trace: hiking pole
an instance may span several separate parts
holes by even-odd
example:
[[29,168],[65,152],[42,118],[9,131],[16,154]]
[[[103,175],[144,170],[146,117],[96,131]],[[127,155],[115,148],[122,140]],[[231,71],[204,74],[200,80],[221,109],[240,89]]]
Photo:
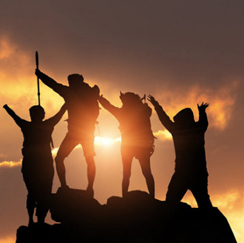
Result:
[[[38,102],[39,107],[40,105],[40,90],[39,79],[37,76],[37,88]],[[39,69],[39,60],[38,53],[36,50],[36,56],[35,54],[36,60],[36,69]]]

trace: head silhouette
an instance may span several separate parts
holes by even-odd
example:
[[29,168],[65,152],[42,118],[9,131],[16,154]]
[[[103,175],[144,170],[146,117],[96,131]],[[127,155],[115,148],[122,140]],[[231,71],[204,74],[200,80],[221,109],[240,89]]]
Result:
[[34,105],[36,106],[33,106],[29,109],[31,120],[35,122],[37,121],[41,121],[43,120],[45,116],[45,112],[42,106],[38,105]]
[[123,104],[124,105],[128,106],[127,105],[137,104],[141,103],[141,99],[140,96],[132,92],[128,92],[124,93],[120,92],[120,98]]
[[192,125],[194,122],[194,116],[192,110],[190,108],[186,108],[184,109],[183,109],[174,116],[173,119],[177,125],[185,127]]
[[82,75],[78,74],[72,74],[68,76],[68,79],[69,85],[71,88],[75,88],[79,87],[82,82],[83,84],[84,79]]

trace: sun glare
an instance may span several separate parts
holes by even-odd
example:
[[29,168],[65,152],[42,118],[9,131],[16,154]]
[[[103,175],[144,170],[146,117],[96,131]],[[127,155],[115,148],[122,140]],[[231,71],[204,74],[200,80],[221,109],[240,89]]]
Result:
[[172,138],[172,136],[169,131],[165,130],[161,131],[163,130],[160,130],[154,133],[154,135],[155,137],[160,139],[163,140],[171,140]]
[[95,145],[102,146],[107,146],[105,147],[111,146],[116,143],[121,142],[121,138],[120,137],[116,138],[102,137],[96,136],[95,139]]

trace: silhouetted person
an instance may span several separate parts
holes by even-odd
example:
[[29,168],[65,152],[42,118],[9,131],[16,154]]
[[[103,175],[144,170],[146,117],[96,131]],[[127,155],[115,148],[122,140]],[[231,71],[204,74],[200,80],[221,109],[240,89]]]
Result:
[[29,226],[34,225],[33,217],[35,206],[36,208],[36,214],[38,219],[38,223],[44,223],[45,218],[48,211],[48,201],[51,194],[54,171],[53,160],[51,152],[51,144],[52,140],[51,136],[55,126],[60,120],[66,110],[65,104],[63,105],[59,112],[53,117],[43,121],[45,114],[44,109],[40,106],[33,106],[29,109],[30,113],[31,121],[27,121],[19,117],[7,104],[3,107],[21,129],[24,139],[22,151],[23,158],[22,163],[22,168],[23,178],[28,191],[27,200],[27,209],[29,217]]
[[153,105],[161,122],[172,135],[176,154],[175,165],[175,172],[170,182],[166,196],[166,202],[168,202],[172,205],[174,205],[181,201],[181,200],[188,189],[192,192],[197,202],[199,208],[208,208],[212,206],[208,193],[208,175],[206,163],[205,151],[204,144],[205,144],[204,135],[208,126],[207,116],[205,111],[209,104],[203,103],[198,105],[199,115],[199,121],[195,123],[193,113],[190,108],[185,108],[175,115],[172,122],[171,120],[153,96],[149,95],[148,99]]
[[150,195],[153,197],[155,196],[155,190],[154,179],[151,171],[150,162],[150,158],[154,151],[154,137],[151,128],[150,118],[152,111],[150,107],[145,103],[143,103],[141,98],[137,95],[130,92],[124,93],[126,94],[121,93],[120,98],[123,104],[121,108],[115,107],[107,100],[103,97],[101,95],[99,101],[102,106],[115,116],[120,124],[121,138],[122,136],[121,150],[123,170],[122,193],[124,197],[128,191],[129,184],[131,173],[131,169],[132,161],[134,157],[139,160],[143,175],[144,175]]
[[76,74],[69,75],[68,78],[69,86],[62,85],[38,70],[36,70],[36,74],[42,81],[46,85],[51,88],[62,97],[63,97],[67,105],[68,117],[68,132],[59,149],[55,159],[58,176],[61,184],[61,188],[66,188],[67,186],[65,172],[64,160],[78,144],[82,144],[84,155],[87,163],[88,183],[87,192],[93,196],[93,187],[96,171],[94,158],[95,154],[94,147],[94,135],[96,120],[99,114],[99,107],[97,99],[99,98],[99,89],[97,85],[91,87],[86,83],[85,83],[82,75]]

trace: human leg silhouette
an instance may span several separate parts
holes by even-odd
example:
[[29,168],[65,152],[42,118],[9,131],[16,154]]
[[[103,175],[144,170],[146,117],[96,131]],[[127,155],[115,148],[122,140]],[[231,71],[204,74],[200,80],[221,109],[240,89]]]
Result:
[[40,178],[40,181],[38,193],[36,195],[37,204],[36,213],[37,219],[39,224],[44,224],[46,216],[50,207],[50,202],[52,189],[52,185],[54,174],[54,170],[48,172]]
[[182,199],[186,192],[187,192],[188,188],[187,182],[185,177],[176,172],[175,172],[172,177],[168,187],[168,190],[166,194],[166,202],[171,206],[177,206],[177,205]]
[[127,156],[122,154],[123,171],[122,188],[122,194],[123,198],[128,192],[129,184],[130,183],[131,169],[132,161],[133,157],[131,156]]
[[94,193],[93,186],[95,178],[96,171],[95,160],[94,162],[94,158],[91,154],[91,156],[87,156],[86,158],[87,166],[87,172],[88,184],[87,191],[93,198]]
[[[36,203],[35,192],[36,192],[35,188],[36,182],[36,177],[31,175],[32,174],[28,172],[30,171],[25,168],[24,171],[22,170],[24,182],[26,186],[28,193],[27,195],[26,206],[28,214],[29,222],[28,221],[28,226],[33,226],[34,224],[34,218],[33,220],[34,212],[35,208],[37,204]],[[25,157],[23,160],[23,161],[25,160],[26,161]]]
[[26,206],[28,214],[29,222],[28,221],[28,226],[30,227],[34,225],[34,219],[33,221],[34,212],[36,205],[36,203],[33,197],[28,193],[27,197]]
[[66,172],[64,164],[64,157],[59,154],[58,153],[55,159],[56,164],[56,168],[59,180],[60,180],[61,186],[62,188],[67,187],[66,178]]
[[155,184],[153,176],[151,170],[150,161],[150,157],[146,156],[148,157],[142,158],[139,159],[139,160],[143,175],[144,175],[148,189],[150,195],[154,198],[155,196]]
[[64,159],[68,156],[78,143],[77,140],[76,140],[68,133],[62,142],[56,156],[55,160],[56,164],[56,168],[59,180],[60,180],[61,186],[63,188],[67,187],[66,178],[66,172],[64,164]]
[[196,180],[193,182],[191,187],[190,188],[191,191],[197,202],[198,206],[199,207],[197,208],[206,209],[212,208],[212,204],[210,200],[210,198],[208,192],[208,187],[207,189],[208,181],[207,176],[198,176]]
[[87,165],[87,173],[88,185],[86,190],[87,190],[88,195],[92,196],[93,198],[94,194],[94,190],[93,187],[95,179],[96,171],[95,161],[94,158],[95,154],[94,145],[94,138],[93,131],[90,131],[90,133],[86,134],[80,142],[80,145],[81,143],[83,149],[83,153],[85,157]]

